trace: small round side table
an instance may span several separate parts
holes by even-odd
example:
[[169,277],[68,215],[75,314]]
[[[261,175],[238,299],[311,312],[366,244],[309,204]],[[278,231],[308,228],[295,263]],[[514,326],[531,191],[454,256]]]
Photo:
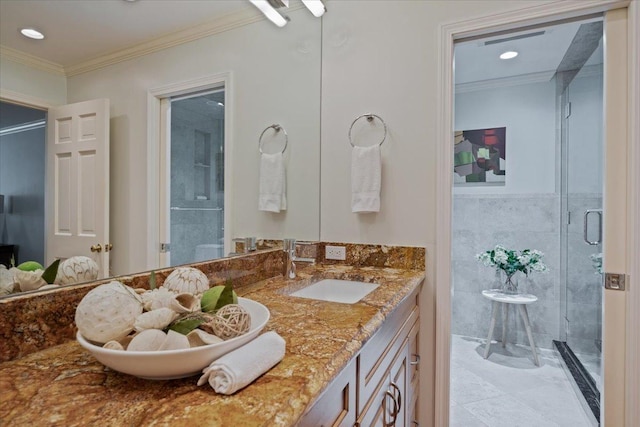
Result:
[[486,298],[492,301],[492,313],[487,342],[485,347],[484,358],[488,358],[499,306],[502,305],[503,318],[502,339],[502,347],[504,348],[506,344],[506,328],[508,321],[508,304],[512,304],[516,305],[524,322],[525,328],[533,355],[534,362],[536,366],[540,366],[533,337],[530,323],[526,306],[537,301],[537,296],[530,294],[508,294],[496,289],[482,290],[482,295]]

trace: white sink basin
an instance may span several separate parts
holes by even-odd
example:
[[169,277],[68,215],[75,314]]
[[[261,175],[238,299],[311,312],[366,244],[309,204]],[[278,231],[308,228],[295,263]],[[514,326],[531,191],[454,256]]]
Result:
[[309,286],[290,294],[292,296],[311,299],[350,304],[358,302],[368,294],[377,288],[379,284],[345,280],[331,279],[324,279]]

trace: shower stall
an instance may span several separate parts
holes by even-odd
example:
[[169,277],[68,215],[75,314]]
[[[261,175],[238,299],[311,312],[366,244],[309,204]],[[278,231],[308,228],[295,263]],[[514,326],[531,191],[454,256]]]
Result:
[[225,89],[221,88],[213,90],[178,96],[171,99],[169,112],[170,118],[170,213],[170,266],[180,265],[224,257],[224,194],[225,190],[224,175],[224,115]]
[[[478,262],[475,256],[499,244],[511,249],[537,249],[543,252],[548,273],[521,275],[519,291],[536,295],[537,301],[528,307],[536,346],[541,349],[556,350],[583,396],[583,407],[598,421],[601,365],[603,275],[602,270],[603,210],[603,19],[591,19],[462,41],[456,44],[455,145],[455,164],[453,197],[452,240],[452,334],[486,341],[492,307],[481,295],[482,290],[496,287],[495,272]],[[485,179],[468,167],[468,158],[482,157],[468,148],[474,144],[465,137],[486,129],[504,131],[506,141],[499,159],[490,156],[492,147],[481,148],[489,154],[482,161],[491,161],[503,175]],[[507,316],[506,343],[528,346],[529,342],[523,322],[515,316]],[[522,47],[522,61],[528,68],[519,68],[517,63],[490,63],[484,59],[504,50],[517,50]],[[550,72],[534,69],[537,63],[553,58],[555,65]]]

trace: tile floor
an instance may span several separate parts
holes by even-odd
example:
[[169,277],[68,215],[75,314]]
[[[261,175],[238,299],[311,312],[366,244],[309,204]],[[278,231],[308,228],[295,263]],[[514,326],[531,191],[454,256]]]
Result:
[[488,360],[483,358],[485,339],[453,335],[451,357],[451,392],[450,427],[545,427],[549,426],[570,427],[589,427],[594,425],[585,412],[554,351],[545,349],[539,349],[540,368],[534,365],[530,347],[508,344],[504,350],[499,342],[493,341]]

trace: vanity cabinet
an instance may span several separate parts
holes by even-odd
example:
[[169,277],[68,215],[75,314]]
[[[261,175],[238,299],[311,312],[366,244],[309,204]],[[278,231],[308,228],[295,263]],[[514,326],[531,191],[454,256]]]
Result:
[[385,321],[377,332],[367,341],[358,354],[330,385],[303,418],[300,422],[299,426],[316,426],[401,427],[414,425],[417,415],[419,372],[418,338],[419,322],[418,291],[417,290],[401,302]]

